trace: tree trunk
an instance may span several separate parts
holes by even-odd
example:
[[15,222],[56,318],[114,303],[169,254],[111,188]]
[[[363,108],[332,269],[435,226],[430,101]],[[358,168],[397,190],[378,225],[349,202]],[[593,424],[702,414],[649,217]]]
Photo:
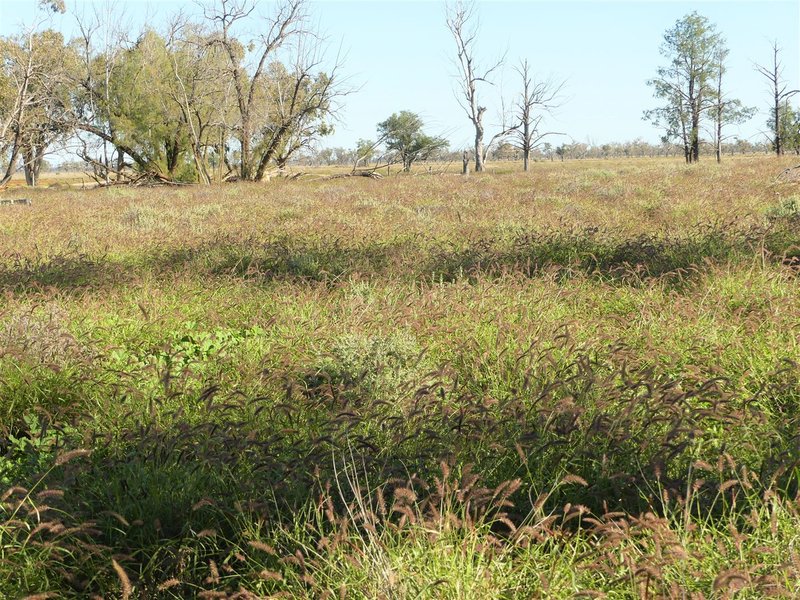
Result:
[[774,93],[774,99],[775,103],[774,110],[774,114],[775,148],[777,156],[781,156],[783,152],[782,142],[780,128],[780,100],[779,91],[777,83],[777,76]]
[[700,117],[699,110],[695,110],[692,116],[691,141],[691,149],[690,162],[695,162],[699,161],[699,127]]
[[480,124],[476,124],[475,147],[475,172],[479,173],[484,171],[484,157],[483,128]]
[[28,151],[23,153],[23,159],[24,163],[23,168],[27,186],[32,187],[38,186],[40,169],[43,158],[42,154],[34,147]]
[[[527,172],[529,168],[529,158],[531,147],[532,138],[530,130],[530,115],[527,107],[526,106],[523,115],[523,168],[524,172]],[[525,66],[527,74],[527,61]],[[527,80],[526,82],[526,90],[527,88]]]
[[250,180],[252,176],[250,144],[250,133],[249,120],[243,116],[242,121],[242,125],[240,139],[240,177],[244,180]]
[[0,181],[0,188],[4,187],[10,180],[12,178],[19,155],[19,146],[15,143],[13,147],[10,159],[5,173]]

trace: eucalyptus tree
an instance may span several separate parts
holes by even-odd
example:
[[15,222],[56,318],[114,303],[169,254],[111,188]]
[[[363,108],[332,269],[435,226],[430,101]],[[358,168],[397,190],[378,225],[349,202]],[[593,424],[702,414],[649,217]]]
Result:
[[447,147],[448,143],[444,138],[427,135],[423,130],[424,124],[420,116],[410,111],[402,111],[394,114],[376,126],[380,137],[384,142],[388,151],[396,153],[403,165],[403,171],[409,172],[413,163],[418,160],[423,160],[434,153]]
[[5,169],[0,178],[0,186],[6,185],[15,171],[21,158],[27,184],[33,186],[37,185],[39,172],[45,157],[52,145],[69,134],[70,129],[68,115],[70,111],[71,93],[69,72],[74,66],[74,56],[61,33],[51,30],[36,31],[32,28],[20,35],[0,38],[0,156],[4,159]]
[[75,15],[78,35],[72,42],[80,58],[80,67],[74,82],[75,96],[73,120],[77,155],[94,171],[96,178],[107,184],[124,179],[129,164],[126,157],[141,166],[148,162],[136,152],[114,128],[116,120],[112,118],[112,82],[131,48],[141,36],[127,27],[125,7],[117,0],[108,0],[102,4],[95,4],[88,15],[84,13]]
[[715,66],[718,62],[718,57],[724,46],[724,41],[713,23],[695,11],[678,20],[675,25],[666,31],[660,52],[668,61],[667,65],[658,68],[656,77],[647,82],[654,90],[655,97],[665,102],[663,106],[645,112],[645,118],[664,128],[668,139],[679,139],[683,144],[685,160],[689,163],[699,161],[702,117],[715,102]]
[[224,76],[232,91],[231,112],[226,125],[237,146],[236,168],[241,179],[258,181],[263,179],[270,165],[285,164],[291,154],[332,130],[330,122],[336,114],[337,101],[345,92],[339,82],[340,62],[336,61],[326,73],[322,68],[321,39],[311,30],[305,0],[283,0],[276,5],[271,15],[257,22],[259,35],[248,35],[241,29],[255,19],[256,3],[252,0],[218,0],[204,10],[205,21],[210,25],[211,43],[221,50],[226,60]]

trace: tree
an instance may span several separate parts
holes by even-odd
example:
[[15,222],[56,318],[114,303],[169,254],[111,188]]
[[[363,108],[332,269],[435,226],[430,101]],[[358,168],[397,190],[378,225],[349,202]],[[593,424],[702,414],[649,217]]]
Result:
[[524,59],[516,69],[521,79],[522,89],[517,101],[515,115],[519,122],[517,126],[511,134],[513,145],[522,151],[524,171],[528,172],[530,153],[539,146],[543,139],[551,135],[562,135],[555,132],[541,132],[540,127],[544,117],[543,113],[548,112],[557,106],[558,98],[564,84],[549,80],[536,80],[531,76],[528,60]]
[[673,27],[665,32],[660,52],[669,61],[668,65],[658,68],[656,77],[647,82],[654,90],[655,97],[665,101],[666,105],[645,112],[644,118],[664,128],[668,139],[680,139],[683,145],[686,162],[691,163],[699,160],[701,117],[714,102],[714,66],[724,43],[714,25],[694,11],[678,20]]
[[360,138],[356,143],[354,167],[355,170],[362,161],[366,167],[375,155],[376,149],[380,143],[367,139]]
[[4,158],[6,168],[4,174],[0,175],[0,187],[6,185],[11,178],[21,157],[27,185],[37,186],[40,168],[50,147],[69,133],[68,115],[71,96],[69,72],[74,66],[74,56],[60,33],[50,30],[36,32],[32,27],[27,33],[14,37],[0,38],[0,117],[0,157]]
[[788,101],[793,95],[800,93],[800,89],[790,90],[783,78],[783,67],[779,57],[781,50],[776,40],[772,44],[772,64],[767,67],[756,64],[756,70],[767,79],[772,99],[772,105],[770,111],[770,118],[768,122],[773,138],[773,148],[777,155],[781,156],[784,150],[782,120],[783,107],[788,106]]
[[447,8],[446,24],[456,43],[458,72],[459,102],[474,127],[475,172],[482,172],[488,152],[493,142],[509,134],[517,126],[505,126],[491,138],[488,144],[484,144],[485,126],[483,120],[487,109],[479,103],[479,85],[491,83],[491,75],[502,66],[503,61],[499,60],[485,68],[478,64],[475,55],[475,46],[477,35],[477,26],[472,24],[475,19],[474,4],[465,4],[460,1]]
[[756,107],[745,107],[739,99],[731,99],[724,93],[722,83],[726,68],[725,62],[729,52],[721,43],[715,57],[714,69],[716,74],[716,87],[714,95],[714,101],[709,111],[713,119],[714,125],[712,135],[717,163],[721,162],[723,142],[726,138],[723,134],[723,126],[740,124],[750,119],[756,112]]
[[411,171],[412,163],[419,159],[425,159],[435,152],[444,148],[448,145],[444,138],[429,136],[422,131],[424,124],[420,116],[410,111],[403,111],[393,114],[387,119],[377,125],[378,134],[385,142],[387,150],[396,152],[401,160],[405,172]]
[[783,105],[780,115],[781,147],[784,152],[790,151],[800,155],[800,107],[793,109],[789,104],[787,100]]
[[183,165],[186,153],[191,149],[186,120],[179,104],[175,100],[175,87],[172,75],[172,58],[164,38],[152,31],[147,31],[130,50],[125,51],[109,82],[108,98],[109,104],[105,109],[110,116],[117,146],[124,143],[127,154],[131,156],[139,172],[175,179],[177,170]]
[[[223,51],[227,59],[225,77],[233,92],[232,110],[227,126],[238,144],[238,174],[242,179],[258,181],[263,179],[270,164],[277,163],[280,167],[293,152],[306,145],[314,138],[328,133],[332,130],[325,121],[336,113],[335,99],[345,93],[338,85],[338,61],[328,74],[316,71],[323,61],[318,51],[318,39],[309,31],[304,0],[283,0],[261,27],[262,34],[244,42],[235,36],[235,29],[254,12],[256,5],[252,0],[218,0],[214,5],[206,9],[205,18],[213,27],[213,43]],[[255,62],[248,64],[247,59],[252,56]]]
[[157,179],[209,182],[233,177],[257,181],[263,179],[270,167],[284,168],[292,156],[332,130],[331,121],[337,109],[337,100],[344,92],[338,84],[339,62],[323,73],[320,39],[309,30],[303,0],[286,0],[255,28],[259,33],[245,36],[244,28],[254,24],[256,0],[211,0],[199,22],[178,15],[163,34],[146,30],[132,42],[110,22],[115,16],[113,11],[79,23],[81,35],[79,43],[83,74],[78,83],[75,129],[82,146],[81,155],[107,183],[130,177],[132,172]]
[[77,154],[94,172],[97,179],[109,184],[113,175],[118,180],[122,178],[125,165],[125,143],[116,134],[109,111],[111,106],[111,80],[120,64],[128,45],[128,32],[124,29],[125,7],[112,0],[108,0],[101,6],[95,5],[93,13],[87,18],[76,16],[79,35],[73,43],[80,58],[80,72],[74,81],[74,137],[78,145]]

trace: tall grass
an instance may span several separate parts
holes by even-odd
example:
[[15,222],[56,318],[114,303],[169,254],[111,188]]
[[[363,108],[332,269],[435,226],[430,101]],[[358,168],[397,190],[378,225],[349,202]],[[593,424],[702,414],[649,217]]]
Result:
[[799,370],[796,187],[774,180],[781,166],[770,158],[689,168],[669,161],[603,161],[537,165],[532,174],[281,182],[206,188],[37,193],[32,207],[9,207],[0,226],[0,429],[0,543],[0,597],[244,598],[279,597],[350,598],[795,597],[797,592]]

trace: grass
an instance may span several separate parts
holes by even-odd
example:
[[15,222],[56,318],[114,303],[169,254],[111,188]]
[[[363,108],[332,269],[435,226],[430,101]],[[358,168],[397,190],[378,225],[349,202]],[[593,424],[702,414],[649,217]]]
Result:
[[33,205],[5,207],[0,215],[0,485],[10,490],[0,499],[0,597],[245,598],[278,597],[350,598],[797,597],[800,583],[797,447],[800,387],[797,185],[775,180],[785,164],[770,157],[686,166],[670,160],[584,161],[536,164],[530,174],[436,175],[289,181],[209,187],[32,192]]

